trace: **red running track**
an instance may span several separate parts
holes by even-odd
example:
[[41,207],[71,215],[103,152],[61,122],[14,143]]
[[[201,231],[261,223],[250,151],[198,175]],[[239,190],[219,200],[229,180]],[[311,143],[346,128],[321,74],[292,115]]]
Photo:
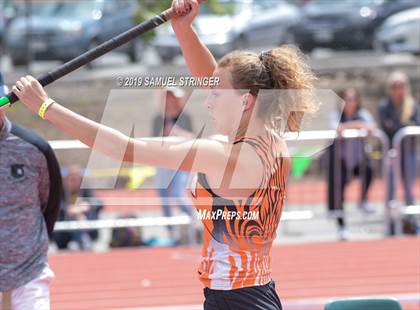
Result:
[[[272,250],[273,273],[277,289],[286,309],[323,309],[318,301],[334,297],[386,295],[404,298],[404,309],[420,310],[420,237],[367,241],[318,243],[276,246]],[[141,307],[157,307],[181,305],[198,305],[203,303],[202,288],[196,277],[196,267],[198,260],[199,248],[153,248],[118,250],[105,253],[64,253],[50,255],[50,263],[57,276],[52,285],[52,310],[80,310],[117,309]]]

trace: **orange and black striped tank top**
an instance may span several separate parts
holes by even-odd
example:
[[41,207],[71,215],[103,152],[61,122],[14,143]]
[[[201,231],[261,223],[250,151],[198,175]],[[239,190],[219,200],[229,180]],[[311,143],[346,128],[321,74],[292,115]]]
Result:
[[[286,176],[284,164],[287,159],[277,155],[276,147],[279,137],[273,134],[253,138],[244,137],[239,139],[233,143],[247,143],[252,146],[262,161],[264,170],[262,184],[251,196],[235,200],[222,198],[211,190],[204,174],[198,172],[195,188],[192,192],[192,199],[204,225],[204,237],[200,263],[198,271],[200,281],[208,288],[222,290],[227,290],[267,284],[271,278],[271,266],[270,253],[280,219],[285,196],[285,190]],[[213,203],[199,203],[209,200]]]

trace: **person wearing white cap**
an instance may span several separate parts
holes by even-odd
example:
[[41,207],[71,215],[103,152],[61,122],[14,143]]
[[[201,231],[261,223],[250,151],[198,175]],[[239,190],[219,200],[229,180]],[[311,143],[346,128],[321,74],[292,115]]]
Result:
[[[156,115],[153,121],[153,136],[164,136],[173,135],[189,137],[192,133],[192,121],[188,114],[182,112],[185,95],[185,91],[177,87],[167,87],[164,98],[164,108],[162,112]],[[155,179],[157,189],[162,200],[162,208],[164,216],[171,217],[173,214],[171,205],[177,205],[181,211],[191,216],[193,209],[190,201],[187,196],[186,189],[189,173],[181,170],[178,171],[164,168],[157,168],[156,178]],[[175,241],[177,239],[172,226],[167,226],[171,239]]]

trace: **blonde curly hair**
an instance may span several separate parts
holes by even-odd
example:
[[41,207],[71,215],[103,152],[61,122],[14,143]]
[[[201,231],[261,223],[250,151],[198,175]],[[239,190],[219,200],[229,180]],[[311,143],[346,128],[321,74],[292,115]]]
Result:
[[394,83],[400,83],[404,84],[404,96],[402,104],[402,109],[400,117],[401,124],[408,124],[413,115],[415,111],[415,101],[411,91],[410,82],[407,74],[402,71],[394,71],[389,75],[387,82],[388,89],[391,90]]
[[[234,51],[222,57],[218,63],[218,67],[230,69],[231,77],[231,82],[234,88],[239,90],[248,92],[255,96],[258,96],[258,106],[257,115],[263,119],[268,127],[275,130],[279,133],[283,133],[287,131],[300,131],[302,119],[305,113],[314,113],[317,109],[317,104],[313,97],[315,76],[307,63],[304,54],[297,48],[289,45],[285,45],[264,52],[259,54],[247,51]],[[259,91],[266,89],[280,89],[285,91],[280,92],[272,91]]]

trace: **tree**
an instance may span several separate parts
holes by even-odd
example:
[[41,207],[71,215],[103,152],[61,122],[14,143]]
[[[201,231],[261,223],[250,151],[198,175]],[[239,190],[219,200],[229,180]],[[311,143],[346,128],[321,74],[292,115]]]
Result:
[[[173,0],[137,0],[139,4],[138,10],[136,14],[135,21],[139,23],[149,19],[155,15],[165,10],[171,6]],[[233,3],[230,5],[222,5],[219,0],[207,0],[205,4],[210,12],[221,15],[226,14],[231,14],[233,9]],[[154,31],[145,34],[143,38],[146,40],[149,40],[153,38],[155,34]]]

